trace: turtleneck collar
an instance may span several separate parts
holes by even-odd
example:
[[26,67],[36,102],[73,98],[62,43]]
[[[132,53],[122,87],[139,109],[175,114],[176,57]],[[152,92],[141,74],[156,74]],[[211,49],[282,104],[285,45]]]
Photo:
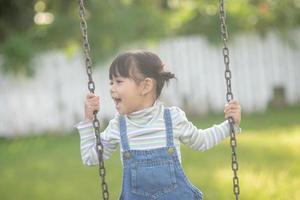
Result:
[[141,126],[148,125],[152,120],[156,118],[159,113],[161,102],[157,101],[155,101],[153,105],[153,106],[136,111],[129,114],[124,117],[126,117],[128,122],[133,124],[137,126]]

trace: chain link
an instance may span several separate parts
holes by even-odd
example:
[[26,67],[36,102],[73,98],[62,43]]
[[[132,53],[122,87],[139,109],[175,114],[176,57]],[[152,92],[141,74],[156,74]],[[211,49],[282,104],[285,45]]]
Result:
[[[79,8],[79,13],[81,22],[80,23],[81,32],[83,40],[83,47],[85,58],[85,62],[86,70],[88,77],[88,88],[91,93],[94,93],[95,89],[95,84],[92,77],[92,60],[90,56],[90,47],[88,39],[87,23],[85,17],[85,10],[83,0],[78,0]],[[108,200],[109,198],[108,186],[105,180],[106,171],[105,169],[103,155],[103,146],[101,142],[100,135],[100,123],[97,117],[97,111],[96,111],[92,114],[94,114],[93,126],[95,131],[96,141],[96,146],[99,164],[99,174],[101,179],[102,195],[104,200]]]
[[[224,4],[224,0],[219,0],[220,6],[219,12],[220,16],[220,20],[221,34],[223,42],[223,55],[225,67],[225,77],[227,89],[226,97],[228,103],[230,101],[233,99],[233,94],[231,88],[231,79],[232,75],[230,70],[229,67],[230,63],[229,52],[229,48],[227,47],[228,35],[226,21],[226,16]],[[239,179],[237,175],[238,168],[238,164],[236,151],[237,143],[235,135],[234,126],[234,121],[232,117],[229,117],[228,119],[230,126],[230,143],[232,152],[231,157],[231,166],[233,173],[233,191],[235,195],[236,200],[240,199],[239,198],[240,190],[239,183]]]

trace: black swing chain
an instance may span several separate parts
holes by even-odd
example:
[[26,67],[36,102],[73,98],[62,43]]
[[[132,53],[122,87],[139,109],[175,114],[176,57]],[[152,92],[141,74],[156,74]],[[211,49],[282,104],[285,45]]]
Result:
[[[88,39],[87,26],[85,11],[83,0],[78,0],[79,8],[79,12],[80,18],[81,20],[80,25],[83,41],[83,47],[85,58],[85,62],[86,70],[88,77],[88,88],[91,93],[94,93],[95,89],[95,85],[93,80],[92,77],[92,61],[90,55],[90,47]],[[99,174],[101,178],[102,195],[104,200],[108,200],[109,198],[108,186],[105,180],[106,171],[105,169],[103,155],[103,146],[101,142],[100,135],[100,123],[97,117],[97,111],[94,111],[94,115],[93,126],[95,131],[96,141],[96,148],[98,157],[99,165]]]
[[[228,38],[228,34],[226,22],[226,15],[224,5],[224,0],[220,0],[219,2],[220,4],[220,8],[219,12],[220,16],[220,20],[221,34],[223,42],[223,53],[225,68],[225,75],[227,90],[226,96],[227,102],[228,102],[233,99],[233,94],[231,88],[231,79],[232,75],[230,70],[229,67],[230,62],[229,53],[229,49],[227,45]],[[231,165],[233,173],[233,191],[235,195],[236,200],[238,200],[240,192],[239,181],[239,179],[237,175],[238,168],[238,164],[236,151],[237,145],[236,137],[235,136],[234,121],[232,117],[229,117],[228,119],[230,126],[230,143],[232,152],[231,156],[232,160],[231,161]]]

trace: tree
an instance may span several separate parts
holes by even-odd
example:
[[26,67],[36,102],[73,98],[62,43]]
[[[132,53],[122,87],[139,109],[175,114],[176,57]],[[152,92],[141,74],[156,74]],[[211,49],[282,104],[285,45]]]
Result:
[[[89,36],[92,52],[92,57],[95,62],[102,60],[112,55],[122,46],[141,41],[157,41],[165,37],[180,35],[201,34],[213,42],[221,41],[219,35],[218,0],[112,0],[108,1],[90,0],[86,2]],[[71,53],[81,48],[81,40],[77,2],[72,0],[41,0],[37,1],[29,0],[0,0],[0,52],[3,56],[4,63],[1,67],[4,71],[16,74],[23,74],[32,75],[34,71],[30,64],[30,58],[38,52],[49,49],[64,49]],[[269,29],[279,30],[283,33],[292,28],[299,26],[300,22],[300,1],[292,0],[281,1],[277,0],[227,0],[226,5],[230,35],[243,31],[252,31],[264,34]]]

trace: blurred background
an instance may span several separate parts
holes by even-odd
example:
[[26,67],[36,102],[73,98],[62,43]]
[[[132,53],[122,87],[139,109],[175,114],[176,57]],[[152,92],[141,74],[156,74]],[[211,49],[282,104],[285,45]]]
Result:
[[[97,167],[85,167],[81,163],[78,132],[72,127],[83,119],[83,101],[88,90],[83,52],[77,1],[39,0],[0,0],[0,182],[0,199],[6,200],[59,199],[100,199],[101,195]],[[243,133],[238,136],[238,146],[239,174],[241,191],[240,198],[244,200],[256,199],[261,200],[300,200],[300,160],[298,152],[300,139],[300,0],[226,0],[227,20],[229,34],[230,64],[232,72],[232,86],[234,97],[240,101],[243,110],[242,125]],[[162,59],[169,70],[176,74],[177,80],[173,81],[164,89],[161,99],[168,105],[175,105],[181,107],[198,128],[207,128],[224,120],[223,113],[226,92],[218,10],[219,4],[217,0],[90,0],[85,2],[89,38],[93,63],[93,75],[96,86],[96,92],[101,98],[101,110],[98,115],[103,130],[115,111],[109,92],[108,68],[115,55],[126,50],[137,49],[147,49],[157,53]],[[203,191],[206,200],[222,200],[233,199],[232,184],[231,157],[229,139],[214,148],[204,153],[193,151],[183,146],[183,166],[187,175],[195,185]],[[121,188],[121,167],[119,154],[117,151],[110,160],[106,161],[107,177],[111,199],[117,199]]]

